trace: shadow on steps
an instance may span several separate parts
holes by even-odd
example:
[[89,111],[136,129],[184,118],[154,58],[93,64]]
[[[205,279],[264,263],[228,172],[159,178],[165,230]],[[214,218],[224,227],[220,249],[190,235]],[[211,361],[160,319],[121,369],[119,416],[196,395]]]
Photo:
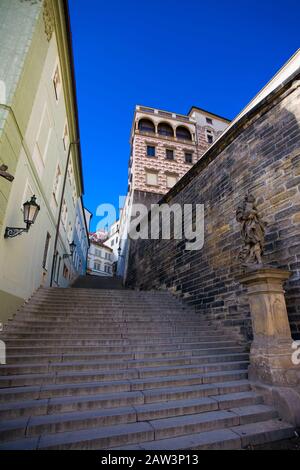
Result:
[[79,276],[71,287],[76,288],[81,288],[102,289],[125,289],[122,283],[122,277],[104,277],[92,275],[87,275],[85,276]]

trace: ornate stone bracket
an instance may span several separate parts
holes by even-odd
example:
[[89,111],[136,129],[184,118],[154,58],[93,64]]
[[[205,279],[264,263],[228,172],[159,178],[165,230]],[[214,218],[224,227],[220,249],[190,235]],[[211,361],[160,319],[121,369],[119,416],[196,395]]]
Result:
[[4,164],[0,166],[0,176],[5,178],[7,180],[11,182],[14,180],[14,176],[7,172],[8,167]]
[[43,10],[43,16],[45,28],[45,32],[48,42],[50,41],[54,30],[54,19],[51,1],[50,0],[46,0],[44,1]]

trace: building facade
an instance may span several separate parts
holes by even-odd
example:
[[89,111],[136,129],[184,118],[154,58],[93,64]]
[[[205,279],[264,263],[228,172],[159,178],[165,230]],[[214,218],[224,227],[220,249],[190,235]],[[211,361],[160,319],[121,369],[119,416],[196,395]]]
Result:
[[[261,220],[266,222],[263,255],[263,266],[290,271],[283,286],[292,336],[296,340],[300,339],[300,136],[300,49],[291,58],[241,112],[221,136],[182,180],[180,185],[174,187],[161,201],[170,204],[204,204],[204,243],[202,248],[195,251],[185,250],[185,243],[172,238],[170,240],[154,239],[132,241],[127,281],[130,287],[148,290],[157,288],[168,289],[198,311],[228,325],[236,325],[249,340],[252,333],[250,313],[249,295],[240,281],[246,267],[240,262],[239,255],[245,246],[241,231],[241,225],[236,217],[237,209],[241,207],[247,194],[251,194],[256,201],[255,208]],[[277,292],[272,283],[266,282],[263,289],[253,282],[259,316],[263,318],[259,300],[260,293]],[[270,302],[266,296],[266,304],[273,307],[270,317],[284,319],[286,308],[276,310],[275,305],[282,301]],[[282,332],[273,328],[271,319],[268,324],[269,332],[281,343]],[[264,321],[258,323],[263,338]],[[268,362],[261,359],[264,366]]]
[[87,273],[91,275],[104,276],[109,277],[113,276],[113,265],[114,259],[113,250],[101,242],[90,240],[90,246],[88,254],[88,264]]
[[118,220],[112,224],[109,230],[108,240],[104,241],[104,245],[112,249],[113,253],[113,260],[115,263],[118,259],[118,252],[120,240],[120,235],[119,231],[120,221]]
[[[41,286],[68,286],[76,276],[77,272],[70,249],[74,240],[75,215],[83,209],[78,210],[78,200],[83,192],[80,149],[70,27],[67,2],[51,0],[36,2],[13,0],[2,0],[0,6],[1,23],[0,28],[1,57],[0,66],[0,166],[13,177],[13,182],[0,174],[0,322],[6,319]],[[41,210],[29,231],[13,238],[3,238],[7,227],[23,227],[23,204],[34,195]]]
[[142,106],[136,106],[131,132],[130,141],[131,147],[128,172],[128,189],[124,207],[120,219],[121,254],[118,264],[118,274],[125,277],[128,263],[129,244],[128,233],[132,204],[143,203],[148,209],[170,190],[202,156],[212,143],[217,140],[230,123],[228,119],[221,117],[197,107],[192,107],[188,114],[184,115]]
[[89,224],[91,215],[83,206],[82,198],[78,198],[76,208],[76,219],[73,234],[74,249],[73,254],[73,262],[75,270],[76,276],[85,275],[87,270],[87,259],[89,247]]

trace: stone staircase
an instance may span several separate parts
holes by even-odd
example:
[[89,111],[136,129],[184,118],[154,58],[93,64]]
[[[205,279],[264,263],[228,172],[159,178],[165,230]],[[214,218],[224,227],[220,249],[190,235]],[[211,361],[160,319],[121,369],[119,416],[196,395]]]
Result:
[[253,392],[247,378],[248,346],[234,329],[224,327],[219,323],[199,315],[166,292],[74,288],[64,289],[39,289],[28,303],[22,307],[5,327],[2,337],[7,346],[7,364],[0,366],[0,449],[129,449],[162,450],[189,449],[237,449],[294,436],[293,426],[280,420],[275,410],[264,404],[261,396]]

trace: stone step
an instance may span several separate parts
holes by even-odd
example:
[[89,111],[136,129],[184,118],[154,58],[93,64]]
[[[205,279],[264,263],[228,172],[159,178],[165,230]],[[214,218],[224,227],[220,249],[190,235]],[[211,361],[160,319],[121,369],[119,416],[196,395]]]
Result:
[[0,372],[0,376],[11,376],[21,374],[57,373],[68,372],[73,373],[77,371],[90,371],[91,373],[98,374],[102,372],[106,375],[124,374],[124,372],[137,371],[139,377],[144,377],[154,375],[167,375],[171,373],[175,373],[180,374],[188,371],[192,373],[200,373],[215,370],[243,369],[248,367],[248,361],[244,361],[226,362],[224,361],[206,364],[199,356],[183,359],[179,359],[171,361],[165,361],[165,364],[160,362],[152,364],[133,361],[115,362],[82,361],[66,362],[58,362],[35,364],[26,363],[18,365],[13,364],[2,365]]
[[[133,336],[138,334],[153,335],[161,334],[159,335],[166,336],[175,335],[179,332],[184,335],[192,335],[194,334],[219,337],[217,336],[221,334],[221,330],[213,330],[196,325],[193,325],[192,330],[185,326],[182,329],[180,326],[172,327],[164,327],[163,332],[160,324],[156,326],[151,325],[147,326],[143,325],[140,327],[133,326],[126,323],[107,326],[96,327],[86,323],[84,328],[76,323],[70,323],[70,325],[65,325],[53,323],[44,325],[19,324],[16,322],[12,325],[6,325],[5,332],[9,332],[10,334],[29,333],[33,333],[44,334],[48,332],[52,334],[63,333],[78,334],[79,331],[82,334],[106,334],[106,335],[119,333],[120,334],[127,334]],[[226,332],[226,336],[229,336],[229,332]]]
[[45,320],[53,322],[60,321],[73,321],[75,322],[84,320],[93,323],[91,322],[101,321],[112,324],[120,322],[132,323],[137,322],[138,324],[151,323],[158,324],[168,322],[178,322],[182,324],[196,323],[200,326],[218,326],[216,322],[199,318],[190,317],[186,318],[186,322],[183,322],[183,315],[168,313],[166,311],[164,315],[160,314],[155,314],[152,312],[124,313],[124,314],[111,311],[107,313],[95,312],[86,312],[81,310],[80,312],[70,311],[69,313],[64,311],[60,313],[56,311],[50,312],[48,311],[44,312],[36,311],[38,312],[29,311],[16,313],[14,319],[17,320],[21,319],[24,320]]
[[[136,348],[146,347],[162,347],[175,346],[181,349],[186,347],[189,348],[214,348],[217,343],[219,347],[233,347],[238,345],[237,341],[232,339],[221,341],[213,341],[213,338],[209,338],[210,341],[199,338],[182,337],[162,338],[138,338],[130,339],[126,338],[120,339],[90,338],[86,336],[82,336],[78,338],[69,338],[68,336],[48,338],[37,338],[34,334],[33,337],[14,338],[10,336],[2,336],[1,338],[5,340],[7,347],[26,346],[32,345],[39,346],[51,345],[56,346],[62,345],[69,346],[94,346],[117,347],[119,346],[128,347],[132,346]],[[246,346],[247,342],[239,344]]]
[[241,353],[248,352],[249,348],[248,344],[244,345],[226,347],[204,348],[199,347],[193,343],[192,346],[184,344],[182,349],[180,349],[179,345],[161,345],[157,348],[152,345],[144,345],[144,347],[120,346],[108,346],[104,347],[96,346],[74,346],[56,345],[46,346],[42,345],[32,346],[20,346],[7,345],[7,355],[16,354],[20,356],[28,354],[42,355],[44,354],[61,352],[61,354],[68,354],[97,353],[103,355],[103,357],[110,357],[117,354],[134,354],[134,358],[155,357],[163,357],[170,354],[179,356],[186,355],[205,355],[222,354]]
[[[157,355],[153,354],[143,359],[136,358],[134,353],[99,354],[95,353],[67,354],[47,354],[43,355],[39,354],[34,355],[30,354],[13,355],[8,352],[7,357],[7,365],[19,367],[27,365],[40,366],[50,363],[59,363],[61,367],[68,366],[69,361],[81,364],[91,363],[102,364],[103,369],[108,368],[118,368],[121,364],[126,363],[127,367],[131,367],[165,365],[174,364],[179,365],[199,363],[225,362],[244,361],[248,361],[249,355],[246,353],[237,353],[217,355],[212,355],[204,356],[199,354],[199,356],[188,354],[188,351],[174,352],[170,351]],[[3,369],[5,365],[0,368]]]
[[[0,389],[0,403],[13,402],[21,400],[34,400],[57,397],[60,401],[63,397],[68,401],[72,396],[75,401],[84,400],[89,401],[90,397],[101,394],[103,401],[109,401],[114,394],[118,394],[122,392],[127,392],[138,391],[136,388],[132,388],[129,381],[114,382],[114,391],[110,390],[111,384],[106,385],[100,382],[77,384],[43,385],[38,385],[18,387],[13,387]],[[201,384],[193,383],[185,384],[165,382],[163,387],[143,390],[143,395],[146,403],[151,403],[176,399],[184,399],[239,392],[248,391],[251,389],[249,381],[244,379],[242,380],[235,376],[235,380],[231,380],[227,377],[228,381]]]
[[[91,428],[53,434],[45,434],[37,437],[36,442],[36,448],[41,449],[102,449],[124,445],[146,442],[170,438],[203,432],[220,428],[228,428],[257,422],[258,421],[267,421],[276,417],[276,412],[270,407],[263,405],[255,405],[236,408],[225,411],[221,410],[183,416],[177,416],[173,418],[158,419],[147,422],[139,422],[109,426]],[[23,440],[13,442],[14,448],[23,448]],[[10,449],[10,443],[5,443],[0,445],[0,449]]]
[[[37,436],[41,434],[52,433],[56,433],[103,426],[108,426],[126,423],[146,421],[169,418],[171,417],[197,414],[221,409],[219,405],[224,405],[224,400],[220,403],[217,397],[206,397],[201,399],[177,400],[165,403],[145,404],[135,404],[135,406],[118,407],[118,408],[95,409],[87,411],[81,411],[34,416],[28,415],[17,419],[3,420],[0,425],[0,440],[8,440],[20,438],[27,436]],[[262,403],[262,397],[251,393],[244,393],[233,397],[231,394],[230,403],[232,408],[254,405]]]
[[[155,330],[166,331],[177,329],[183,329],[186,331],[194,329],[210,332],[224,332],[224,327],[215,323],[210,325],[208,322],[194,321],[188,321],[176,320],[165,317],[158,320],[148,317],[146,319],[139,317],[133,319],[112,317],[106,319],[97,317],[87,316],[82,315],[75,318],[67,317],[58,317],[54,316],[50,318],[41,316],[26,317],[22,316],[9,321],[5,324],[5,328],[22,327],[38,327],[45,328],[52,327],[56,328],[59,327],[72,328],[77,327],[90,329],[94,326],[104,328],[129,328],[137,331],[142,330],[146,330],[150,327]],[[230,331],[234,332],[238,331],[238,328],[226,328],[226,332]]]
[[106,450],[118,450],[122,451],[137,450],[151,451],[188,450],[235,450],[246,449],[250,446],[292,438],[295,431],[293,426],[277,419],[273,419],[267,421],[251,423],[237,426],[181,436],[173,438],[144,442],[139,444],[123,446],[119,446],[116,448],[110,448]]
[[[148,406],[147,410],[160,413],[161,409],[169,408],[178,410],[178,408],[186,408],[192,402],[199,406],[210,399],[218,404],[218,409],[228,409],[234,406],[241,406],[253,404],[261,404],[263,401],[263,397],[251,391],[228,393],[221,395],[214,395],[201,397],[178,399],[178,389],[167,402],[145,403],[145,397],[143,393],[139,391],[135,392],[123,392],[112,394],[95,395],[84,397],[68,397],[44,399],[26,400],[0,404],[0,416],[1,420],[8,419],[14,419],[26,416],[35,416],[77,412],[114,408],[142,405]],[[148,416],[144,414],[144,420]]]
[[83,384],[102,383],[103,387],[108,391],[117,391],[122,383],[125,387],[129,384],[132,390],[143,390],[149,388],[167,387],[170,383],[175,386],[193,384],[210,383],[227,380],[235,380],[247,378],[247,364],[243,363],[244,368],[240,368],[227,370],[225,367],[220,370],[209,372],[202,371],[201,367],[185,366],[168,369],[169,373],[163,368],[163,375],[159,375],[159,370],[156,374],[155,368],[151,370],[152,376],[147,375],[140,378],[143,374],[139,370],[131,369],[116,371],[109,371],[100,372],[96,370],[69,372],[63,372],[38,374],[24,374],[0,376],[0,388],[27,386],[39,384],[49,384],[58,385],[63,384],[70,385],[79,383]]
[[125,323],[131,326],[135,324],[138,326],[146,326],[150,324],[157,325],[178,324],[178,326],[182,325],[186,325],[187,328],[194,325],[196,326],[210,328],[224,328],[223,325],[199,319],[191,319],[187,318],[185,322],[182,320],[182,316],[175,318],[170,315],[156,316],[152,314],[144,315],[140,314],[134,315],[118,315],[111,313],[106,315],[94,313],[88,313],[84,312],[80,313],[71,313],[69,314],[63,313],[59,316],[53,313],[45,313],[41,314],[39,313],[26,312],[17,314],[12,321],[16,320],[29,321],[46,321],[54,323],[59,323],[63,322],[72,323],[88,322],[90,324],[100,324],[104,323],[108,326],[118,323],[124,324]]
[[5,332],[2,338],[5,338],[6,344],[15,340],[37,340],[41,342],[43,339],[48,342],[51,341],[66,341],[71,342],[72,340],[79,341],[91,341],[102,342],[108,345],[115,345],[152,343],[154,344],[163,343],[167,344],[192,342],[209,343],[224,345],[225,342],[232,342],[236,344],[237,339],[233,336],[229,334],[217,335],[207,335],[200,332],[177,332],[173,334],[157,332],[158,333],[148,333],[144,337],[144,341],[141,337],[142,333],[121,332],[109,333],[102,331],[98,333],[94,331],[90,333],[80,331],[67,333],[58,331],[56,332],[45,331],[37,333],[24,331],[20,332]]
[[131,302],[98,302],[93,299],[91,300],[80,301],[73,299],[71,301],[59,300],[61,301],[48,300],[50,301],[45,300],[38,302],[31,302],[22,306],[23,310],[37,310],[41,311],[45,310],[54,311],[74,311],[79,310],[104,312],[105,310],[110,311],[114,311],[117,313],[120,311],[135,312],[139,313],[144,312],[152,312],[157,314],[161,313],[161,309],[163,306],[164,310],[178,314],[184,312],[193,316],[197,316],[196,312],[183,305],[179,305],[173,302],[161,302],[160,300],[149,303],[141,302],[134,300]]

